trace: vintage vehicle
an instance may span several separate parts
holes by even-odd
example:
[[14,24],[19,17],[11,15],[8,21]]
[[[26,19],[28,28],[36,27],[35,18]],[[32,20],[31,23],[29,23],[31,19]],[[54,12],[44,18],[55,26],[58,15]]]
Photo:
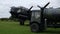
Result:
[[10,12],[11,16],[14,18],[15,18],[19,19],[20,25],[24,25],[24,21],[26,20],[30,20],[30,15],[31,17],[30,13],[31,15],[31,11],[30,11],[33,6],[30,7],[30,9],[20,6],[21,7],[13,7],[15,6],[11,7]]
[[54,9],[46,8],[49,4],[51,2],[48,2],[44,7],[40,7],[39,5],[36,6],[40,8],[40,10],[31,10],[31,17],[30,24],[30,28],[32,32],[38,32],[46,30],[47,27],[56,27],[54,28],[60,27],[60,24],[57,23],[60,22],[60,9]]
[[14,7],[16,8],[12,7],[10,12],[13,17],[14,15],[14,17],[19,19],[20,23],[20,25],[24,25],[24,21],[27,19],[28,19],[30,23],[29,23],[31,31],[34,32],[38,32],[46,30],[47,27],[56,27],[54,28],[59,27],[60,27],[60,24],[57,22],[60,22],[60,9],[55,9],[57,8],[53,9],[55,8],[46,8],[50,3],[49,1],[44,7],[40,7],[39,5],[36,6],[40,8],[40,10],[30,10],[34,7],[33,6],[29,7],[31,8],[29,9],[24,8],[26,9],[18,8]]

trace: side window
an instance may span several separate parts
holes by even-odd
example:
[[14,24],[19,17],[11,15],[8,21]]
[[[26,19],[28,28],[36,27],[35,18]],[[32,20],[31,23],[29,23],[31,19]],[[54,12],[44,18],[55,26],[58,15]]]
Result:
[[32,12],[32,16],[34,16],[36,18],[40,17],[40,12]]
[[32,17],[35,16],[35,12],[32,12]]
[[35,18],[39,18],[40,16],[40,12],[35,12]]

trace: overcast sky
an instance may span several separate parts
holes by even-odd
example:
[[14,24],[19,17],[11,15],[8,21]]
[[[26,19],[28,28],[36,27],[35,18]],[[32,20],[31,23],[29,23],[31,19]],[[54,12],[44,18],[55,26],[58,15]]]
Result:
[[28,8],[32,6],[33,4],[34,8],[32,9],[40,9],[36,6],[39,5],[43,7],[46,3],[50,2],[50,5],[47,7],[51,7],[56,8],[60,7],[60,0],[0,0],[0,18],[4,18],[9,17],[11,16],[9,12],[10,11],[10,7],[13,6],[17,6],[15,7],[19,6],[23,6]]

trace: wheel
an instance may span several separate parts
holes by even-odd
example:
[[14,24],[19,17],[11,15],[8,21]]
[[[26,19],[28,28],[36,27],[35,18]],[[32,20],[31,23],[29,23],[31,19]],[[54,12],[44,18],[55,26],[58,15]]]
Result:
[[34,23],[30,24],[31,31],[34,32],[40,32],[41,31],[40,26],[38,23]]

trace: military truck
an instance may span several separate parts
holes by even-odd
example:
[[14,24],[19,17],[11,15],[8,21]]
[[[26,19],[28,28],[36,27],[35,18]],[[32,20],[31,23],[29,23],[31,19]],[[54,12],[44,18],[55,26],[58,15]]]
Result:
[[60,9],[54,9],[46,8],[50,3],[49,1],[44,7],[40,7],[39,5],[36,6],[40,8],[40,10],[31,10],[31,17],[30,24],[30,28],[32,32],[40,32],[46,30],[47,27],[56,27],[54,28],[60,27],[60,24],[56,23],[59,22],[60,22]]

